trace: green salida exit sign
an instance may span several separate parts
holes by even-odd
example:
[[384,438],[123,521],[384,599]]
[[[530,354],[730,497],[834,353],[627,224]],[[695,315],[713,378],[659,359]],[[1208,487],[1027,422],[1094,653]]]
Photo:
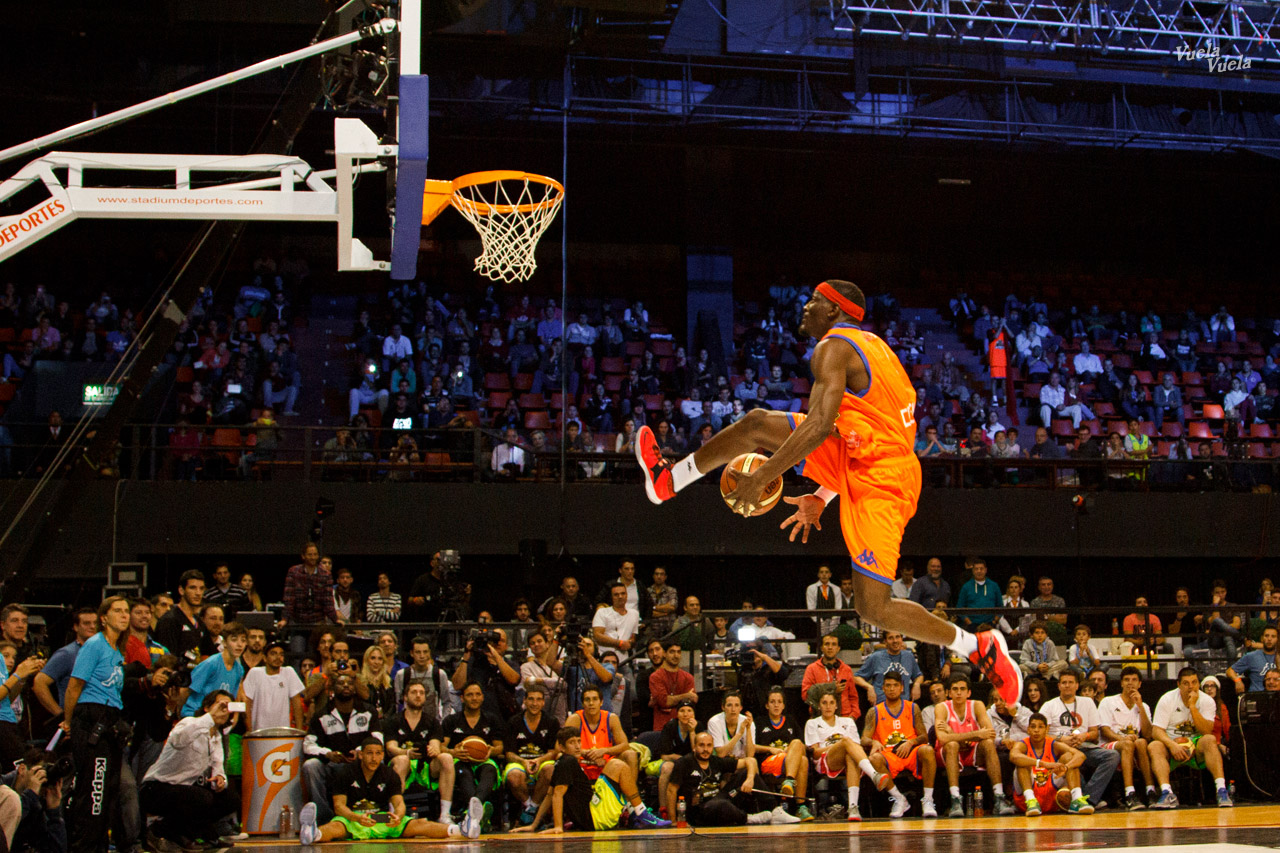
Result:
[[84,406],[98,406],[109,405],[114,401],[119,389],[119,385],[95,384],[84,384],[82,401]]

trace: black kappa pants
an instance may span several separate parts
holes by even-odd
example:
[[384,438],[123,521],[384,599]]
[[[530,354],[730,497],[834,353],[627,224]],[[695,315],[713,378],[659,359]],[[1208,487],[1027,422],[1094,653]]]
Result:
[[122,762],[123,746],[114,729],[121,716],[121,710],[95,703],[77,703],[71,722],[70,738],[75,768],[75,780],[68,817],[69,853],[101,853],[108,849],[108,832],[118,807],[120,770]]

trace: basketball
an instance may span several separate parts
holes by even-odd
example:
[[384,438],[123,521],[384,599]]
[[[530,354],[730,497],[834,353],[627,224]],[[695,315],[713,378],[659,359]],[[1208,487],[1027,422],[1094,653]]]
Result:
[[[720,480],[720,488],[722,496],[731,507],[727,497],[736,487],[738,471],[751,472],[764,464],[768,457],[762,454],[751,452],[740,455],[734,459],[723,469]],[[759,506],[750,514],[753,516],[761,515],[772,509],[781,500],[783,481],[781,475],[767,485],[761,494]]]
[[1062,788],[1057,791],[1055,797],[1058,808],[1065,813],[1069,809],[1071,801],[1071,795],[1070,790],[1066,788]]
[[487,760],[490,754],[490,747],[483,739],[475,736],[471,736],[464,739],[457,745],[464,750],[472,761],[477,762],[481,762]]

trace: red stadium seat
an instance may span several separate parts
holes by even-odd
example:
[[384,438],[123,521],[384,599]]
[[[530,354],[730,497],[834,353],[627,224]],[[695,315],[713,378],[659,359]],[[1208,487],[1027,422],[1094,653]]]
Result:
[[484,387],[488,391],[499,390],[503,391],[510,390],[511,386],[511,380],[509,374],[499,372],[485,373]]
[[1205,420],[1212,421],[1222,421],[1225,417],[1224,411],[1222,405],[1207,403],[1203,405],[1202,416]]
[[1188,436],[1195,439],[1212,440],[1213,436],[1208,424],[1201,421],[1197,421],[1188,424]]
[[1167,421],[1162,424],[1161,432],[1161,436],[1166,438],[1175,439],[1182,437],[1183,433],[1183,427],[1176,421]]
[[1170,452],[1173,446],[1173,443],[1168,441],[1158,441],[1156,450],[1157,456],[1163,459],[1167,459]]
[[624,352],[627,357],[637,358],[642,356],[646,347],[644,341],[629,341],[624,346]]
[[808,379],[803,377],[794,377],[791,380],[792,391],[797,395],[806,396],[810,393],[810,384]]
[[523,410],[543,409],[547,407],[547,402],[543,394],[539,393],[523,393],[518,398],[518,405]]
[[1202,378],[1201,373],[1197,371],[1187,371],[1182,373],[1182,379],[1181,381],[1183,385],[1201,385],[1203,381]]
[[660,394],[654,394],[650,395],[644,395],[643,399],[646,411],[660,411],[663,405],[664,395]]
[[1122,418],[1110,424],[1110,428],[1122,436],[1128,437],[1127,436],[1129,432],[1128,422]]
[[537,429],[544,430],[550,429],[551,424],[547,411],[535,411],[526,413],[524,423],[526,429],[531,430]]
[[1153,384],[1154,380],[1151,372],[1146,370],[1137,370],[1133,372],[1137,378],[1140,385],[1149,386]]
[[559,411],[565,408],[563,404],[564,400],[563,395],[559,392],[552,392],[550,399],[550,407],[552,410]]
[[1041,389],[1041,383],[1029,383],[1024,384],[1022,391],[1023,400],[1038,401],[1039,394]]
[[1126,353],[1118,353],[1112,356],[1113,365],[1117,368],[1127,370],[1132,368],[1132,360],[1130,355]]
[[1269,440],[1275,437],[1270,424],[1251,424],[1249,437],[1253,439],[1258,439]]
[[1114,405],[1108,402],[1098,402],[1093,407],[1095,413],[1100,418],[1110,418],[1115,417],[1115,410]]
[[1150,437],[1156,437],[1156,432],[1155,427],[1153,422],[1145,421],[1141,421],[1139,424],[1139,432],[1144,435]]
[[7,402],[13,399],[15,395],[17,387],[16,385],[10,382],[0,383],[0,402]]
[[488,397],[488,406],[491,410],[498,411],[504,409],[512,395],[507,391],[491,391]]
[[1056,419],[1052,421],[1051,433],[1054,437],[1075,438],[1075,431],[1070,421],[1063,419]]
[[620,391],[624,378],[622,374],[607,374],[604,378],[604,384],[607,392],[615,393]]
[[1266,458],[1268,455],[1266,446],[1260,442],[1249,443],[1248,454],[1250,458]]
[[512,387],[513,391],[526,392],[531,389],[533,382],[533,374],[525,373],[519,373],[513,378]]
[[1184,386],[1183,391],[1183,396],[1185,400],[1194,401],[1199,401],[1207,398],[1205,388],[1201,385],[1196,385],[1192,386]]
[[600,360],[601,369],[606,374],[622,374],[626,373],[626,368],[624,360],[619,357],[605,357]]
[[672,357],[674,354],[674,345],[672,341],[661,340],[651,342],[651,348],[656,357],[662,358],[667,357]]

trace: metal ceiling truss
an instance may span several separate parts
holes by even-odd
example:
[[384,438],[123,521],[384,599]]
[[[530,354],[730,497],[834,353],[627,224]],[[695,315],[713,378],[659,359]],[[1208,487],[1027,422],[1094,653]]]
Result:
[[1249,59],[1249,65],[1280,66],[1280,2],[1191,2],[1187,0],[1089,0],[1085,2],[1057,2],[1046,0],[826,0],[834,30],[861,35],[896,36],[903,40],[929,39],[998,44],[1039,51],[1071,48],[1100,54],[1162,57],[1172,61]]

